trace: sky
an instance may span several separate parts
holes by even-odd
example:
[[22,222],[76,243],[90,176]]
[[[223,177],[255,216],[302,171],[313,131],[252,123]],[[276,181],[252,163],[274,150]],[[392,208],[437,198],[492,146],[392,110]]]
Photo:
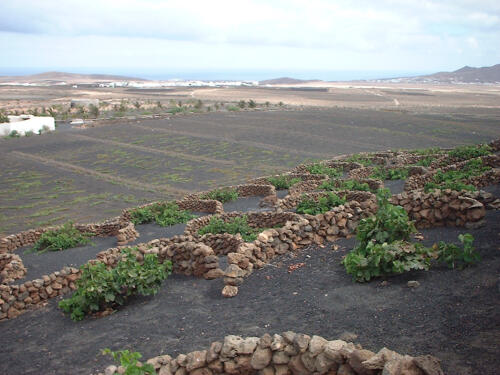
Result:
[[0,74],[18,74],[57,70],[85,73],[135,74],[147,78],[167,78],[210,75],[231,78],[254,76],[258,79],[289,75],[299,78],[331,79],[342,74],[376,79],[377,75],[390,76],[455,70],[463,66],[488,66],[500,63],[500,0],[357,0],[214,0],[210,1],[160,0],[0,0]]

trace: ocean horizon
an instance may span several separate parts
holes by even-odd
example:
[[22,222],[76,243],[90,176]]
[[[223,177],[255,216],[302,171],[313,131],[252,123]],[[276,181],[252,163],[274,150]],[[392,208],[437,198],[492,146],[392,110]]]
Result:
[[198,80],[211,81],[218,80],[241,81],[260,81],[277,78],[284,77],[306,80],[341,81],[366,80],[383,79],[403,77],[409,77],[428,74],[433,72],[421,71],[402,71],[396,70],[380,71],[334,70],[330,71],[314,70],[208,70],[195,70],[191,69],[181,70],[177,69],[173,70],[143,69],[97,68],[81,68],[77,67],[71,68],[66,67],[32,68],[9,67],[5,68],[0,68],[0,76],[19,76],[37,74],[52,71],[81,74],[98,74],[115,75],[153,80],[171,80],[175,79],[188,80]]

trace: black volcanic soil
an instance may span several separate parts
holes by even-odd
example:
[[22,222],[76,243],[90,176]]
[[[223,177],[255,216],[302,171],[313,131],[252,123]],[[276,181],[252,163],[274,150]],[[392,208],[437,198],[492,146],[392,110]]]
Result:
[[[332,340],[345,331],[357,333],[359,343],[375,352],[385,346],[409,355],[432,354],[440,357],[446,374],[457,375],[496,375],[500,366],[498,343],[500,339],[500,286],[499,282],[500,254],[498,243],[500,228],[500,211],[488,211],[487,226],[473,230],[458,228],[439,228],[422,231],[427,245],[439,240],[456,241],[458,233],[471,232],[475,238],[475,245],[483,257],[479,265],[460,271],[437,266],[426,272],[416,272],[387,279],[388,284],[384,286],[381,279],[365,284],[354,283],[340,264],[342,257],[354,245],[354,239],[338,241],[339,250],[333,251],[330,244],[322,248],[313,245],[294,257],[284,256],[247,278],[235,298],[225,299],[221,296],[222,280],[209,281],[177,275],[171,276],[156,296],[136,299],[112,315],[100,319],[90,318],[74,323],[56,307],[58,300],[53,300],[45,307],[0,324],[0,374],[87,374],[102,369],[111,359],[97,355],[102,348],[122,349],[127,348],[139,351],[147,358],[162,354],[175,354],[205,348],[211,341],[220,340],[227,334],[251,336],[290,330],[321,335]],[[304,262],[305,266],[291,273],[287,271],[289,265]],[[419,280],[419,288],[408,288],[408,280]]]

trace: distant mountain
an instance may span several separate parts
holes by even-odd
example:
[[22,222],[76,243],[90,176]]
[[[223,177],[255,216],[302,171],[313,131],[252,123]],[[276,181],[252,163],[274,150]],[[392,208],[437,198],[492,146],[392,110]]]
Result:
[[259,85],[287,85],[300,84],[309,82],[313,82],[315,80],[304,80],[296,79],[288,77],[280,77],[282,78],[268,79],[270,80],[259,81]]
[[147,81],[147,80],[140,78],[115,75],[97,74],[80,74],[61,72],[46,72],[38,74],[19,76],[0,76],[0,83],[21,83],[44,84],[60,84],[64,82],[69,84],[84,83],[109,82],[118,81]]
[[489,67],[482,67],[478,68],[466,66],[452,72],[440,72],[429,75],[405,78],[398,78],[397,80],[404,82],[415,82],[458,83],[500,83],[500,63]]

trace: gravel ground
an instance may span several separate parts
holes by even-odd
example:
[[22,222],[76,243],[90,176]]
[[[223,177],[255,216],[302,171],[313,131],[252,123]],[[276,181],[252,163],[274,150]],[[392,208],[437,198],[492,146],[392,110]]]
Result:
[[[500,229],[500,211],[488,211],[487,226],[473,230],[458,228],[438,228],[422,231],[428,246],[437,240],[456,241],[458,233],[471,232],[476,239],[475,243],[482,256],[480,264],[462,271],[436,267],[427,272],[415,272],[387,279],[387,286],[379,280],[363,284],[353,283],[340,264],[342,257],[354,244],[354,239],[338,241],[339,250],[333,252],[330,243],[323,247],[311,246],[295,257],[286,255],[248,277],[235,298],[225,299],[221,296],[222,280],[209,281],[178,275],[171,276],[156,296],[135,299],[114,314],[100,319],[90,318],[74,323],[57,308],[57,300],[51,300],[46,307],[22,315],[15,319],[1,323],[0,374],[85,374],[102,369],[111,360],[98,355],[99,350],[106,347],[114,349],[128,348],[140,351],[147,358],[162,354],[174,354],[205,348],[210,341],[221,340],[226,334],[260,335],[266,332],[274,333],[291,330],[335,338],[345,331],[355,332],[362,346],[375,351],[385,346],[410,355],[433,354],[441,358],[445,373],[455,375],[496,375],[500,366],[498,343],[500,339],[500,287],[499,283],[500,259],[498,236]],[[288,265],[304,263],[303,267],[289,274]],[[406,286],[408,280],[417,280],[421,284],[417,289]]]

